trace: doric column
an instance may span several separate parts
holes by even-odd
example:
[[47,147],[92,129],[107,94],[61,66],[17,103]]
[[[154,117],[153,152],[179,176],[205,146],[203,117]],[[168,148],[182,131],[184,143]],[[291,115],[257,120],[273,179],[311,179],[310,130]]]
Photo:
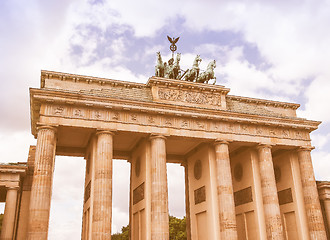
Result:
[[281,220],[280,210],[278,198],[273,164],[271,150],[271,146],[267,145],[258,145],[259,159],[260,175],[264,212],[265,216],[266,226],[267,239],[276,240],[284,239],[283,232],[283,228]]
[[229,155],[228,142],[224,141],[216,141],[214,145],[215,147],[216,168],[217,178],[217,187],[218,201],[220,221],[220,233],[221,239],[236,240],[237,238],[237,231],[236,220],[234,199],[233,192],[233,188],[230,163]]
[[98,131],[97,134],[97,139],[95,149],[94,174],[93,205],[92,228],[92,239],[99,240],[107,240],[111,239],[111,231],[112,209],[112,168],[113,146],[113,133],[109,131]]
[[324,223],[320,205],[318,192],[317,189],[315,179],[310,152],[312,148],[302,148],[298,150],[298,159],[300,168],[302,183],[304,199],[307,218],[309,230],[310,238],[314,240],[321,240],[326,239],[326,235]]
[[49,217],[51,200],[53,176],[54,165],[56,145],[56,128],[49,126],[43,126],[38,128],[38,132],[33,179],[31,191],[30,203],[29,218],[28,230],[27,239],[32,240],[36,240],[38,239],[43,240],[47,239],[48,233]]
[[16,208],[17,204],[17,197],[18,187],[10,187],[7,189],[6,198],[5,209],[1,232],[1,240],[12,240],[13,238],[14,229],[15,221]]
[[168,200],[167,177],[166,156],[166,152],[165,137],[160,135],[150,136],[151,146],[151,226],[151,240],[169,240],[169,223]]

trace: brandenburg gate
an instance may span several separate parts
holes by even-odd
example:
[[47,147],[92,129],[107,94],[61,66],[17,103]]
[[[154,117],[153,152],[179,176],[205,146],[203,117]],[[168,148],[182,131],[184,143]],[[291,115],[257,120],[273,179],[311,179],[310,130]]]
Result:
[[[37,138],[37,146],[31,149],[34,165],[32,185],[21,193],[25,203],[20,210],[21,217],[16,235],[18,239],[47,240],[55,155],[84,157],[86,162],[85,187],[82,226],[82,240],[111,239],[112,203],[112,159],[125,159],[131,164],[130,183],[130,240],[169,240],[169,224],[167,173],[166,163],[178,163],[185,167],[185,183],[187,236],[189,240],[282,239],[325,240],[329,228],[330,194],[326,194],[321,206],[312,164],[310,132],[317,129],[320,122],[296,117],[297,104],[229,95],[230,89],[223,86],[153,76],[145,84],[49,71],[41,71],[41,88],[30,88],[32,134]],[[324,184],[321,189],[329,189]]]

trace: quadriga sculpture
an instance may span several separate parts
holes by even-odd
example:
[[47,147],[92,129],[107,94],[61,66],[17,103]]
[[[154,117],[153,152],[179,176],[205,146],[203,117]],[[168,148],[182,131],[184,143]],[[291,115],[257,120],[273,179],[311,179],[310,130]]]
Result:
[[160,52],[157,52],[157,64],[155,67],[155,76],[159,77],[163,77],[171,79],[176,79],[180,80],[183,79],[186,81],[201,83],[208,83],[210,79],[214,79],[213,85],[216,83],[216,78],[214,72],[216,65],[216,61],[212,60],[208,65],[207,70],[201,73],[200,72],[199,64],[202,60],[198,54],[194,60],[193,65],[191,69],[188,69],[181,75],[180,63],[181,55],[180,53],[177,54],[175,62],[174,59],[174,55],[170,58],[168,62],[163,62]]

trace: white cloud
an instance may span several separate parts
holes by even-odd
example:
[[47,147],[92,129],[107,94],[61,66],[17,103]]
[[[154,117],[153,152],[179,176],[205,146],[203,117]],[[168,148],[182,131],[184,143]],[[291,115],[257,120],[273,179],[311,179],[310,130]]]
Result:
[[329,181],[330,181],[330,175],[329,171],[330,167],[330,160],[329,162],[330,157],[330,153],[325,151],[321,151],[316,150],[312,151],[312,157],[315,175],[316,180]]
[[32,135],[27,131],[10,132],[1,130],[0,135],[0,162],[6,163],[11,162],[26,162],[28,158],[29,146],[31,145],[35,145],[36,141]]
[[311,82],[310,86],[306,89],[305,96],[308,100],[306,106],[305,111],[302,111],[302,115],[308,118],[323,120],[323,124],[330,123],[330,116],[329,111],[330,109],[328,104],[330,101],[330,72],[329,75],[320,75]]

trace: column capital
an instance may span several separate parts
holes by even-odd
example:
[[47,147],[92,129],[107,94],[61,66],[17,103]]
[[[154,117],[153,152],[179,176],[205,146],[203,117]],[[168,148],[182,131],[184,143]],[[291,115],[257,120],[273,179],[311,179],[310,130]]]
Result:
[[216,139],[213,144],[216,146],[217,145],[222,144],[229,145],[232,141],[220,139]]
[[310,152],[316,148],[312,146],[301,146],[297,148],[298,153],[299,152],[304,151],[306,151]]
[[41,124],[37,126],[37,131],[39,132],[41,130],[46,129],[53,130],[56,134],[57,130],[57,126],[51,125],[43,125]]
[[272,144],[268,144],[260,143],[255,147],[259,150],[264,148],[268,148],[271,149],[273,145]]
[[96,136],[103,134],[109,134],[113,136],[114,134],[115,136],[115,131],[113,130],[101,129],[97,129],[96,134]]
[[149,138],[150,140],[160,138],[166,140],[167,139],[165,135],[159,134],[150,134]]
[[21,188],[18,186],[8,186],[10,187],[6,187],[7,192],[9,190],[17,190],[17,191]]

